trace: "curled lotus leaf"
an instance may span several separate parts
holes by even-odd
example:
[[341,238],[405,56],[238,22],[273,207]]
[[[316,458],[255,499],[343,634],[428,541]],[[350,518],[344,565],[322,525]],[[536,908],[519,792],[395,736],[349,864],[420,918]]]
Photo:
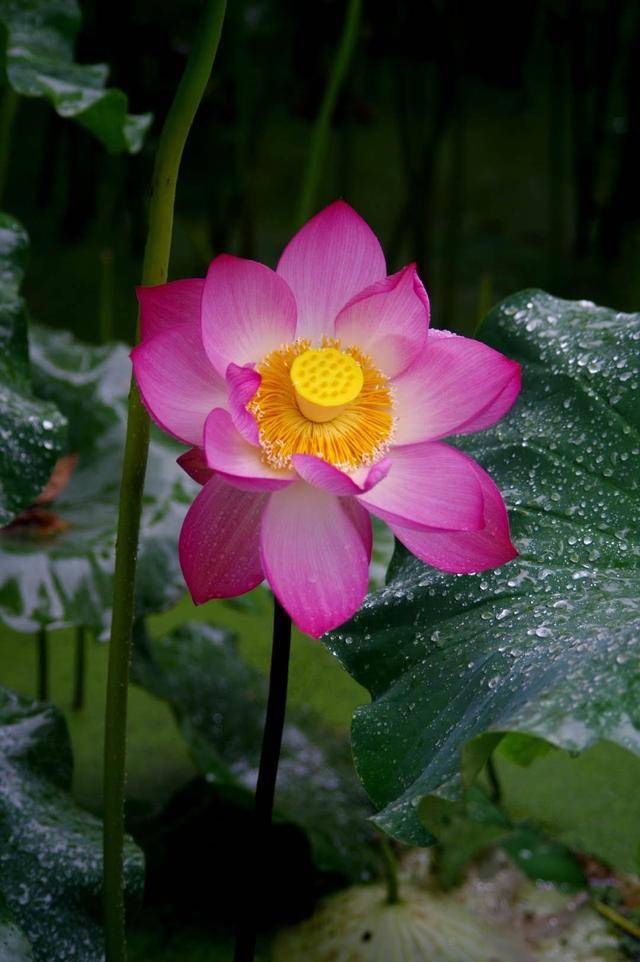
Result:
[[0,0],[0,54],[8,83],[15,92],[23,96],[46,98],[61,117],[73,119],[99,139],[110,152],[137,152],[141,147],[152,118],[150,114],[134,115],[128,113],[128,97],[120,89],[106,87],[108,68],[105,64],[79,65],[74,60],[74,46],[81,22],[81,10],[76,0]]

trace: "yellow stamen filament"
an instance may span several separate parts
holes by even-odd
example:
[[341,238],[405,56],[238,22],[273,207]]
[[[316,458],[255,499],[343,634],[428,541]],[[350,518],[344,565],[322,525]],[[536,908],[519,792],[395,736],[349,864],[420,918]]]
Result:
[[[392,392],[387,378],[376,368],[371,359],[354,347],[342,349],[338,340],[324,339],[322,349],[311,350],[310,341],[300,340],[269,353],[256,368],[262,379],[261,385],[247,408],[258,420],[260,442],[266,462],[277,468],[289,467],[293,454],[308,454],[318,456],[342,469],[351,470],[374,462],[385,453],[391,439],[393,427]],[[327,378],[327,388],[316,387],[319,374],[328,369],[337,371],[336,377]],[[327,420],[318,420],[318,414],[331,407],[340,409]],[[305,401],[312,405],[306,412],[302,409]],[[316,381],[310,380],[315,372]]]
[[297,356],[291,366],[290,376],[294,389],[298,408],[304,416],[313,421],[321,423],[332,420],[339,414],[346,410],[350,402],[354,401],[362,389],[364,377],[361,367],[351,355],[342,352],[333,347],[323,347],[319,349],[308,350]]

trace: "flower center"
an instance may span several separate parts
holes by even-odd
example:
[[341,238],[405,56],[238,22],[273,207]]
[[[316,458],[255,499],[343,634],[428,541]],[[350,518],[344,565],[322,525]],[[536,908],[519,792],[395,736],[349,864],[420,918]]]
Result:
[[315,422],[321,423],[329,421],[347,409],[349,403],[355,400],[362,390],[364,377],[361,367],[351,355],[343,353],[334,347],[324,347],[319,349],[308,350],[296,357],[291,367],[290,374],[298,407],[304,416]]
[[262,379],[260,387],[247,407],[258,421],[259,439],[265,461],[275,468],[289,468],[293,454],[307,454],[317,456],[344,470],[352,470],[377,461],[386,451],[391,439],[394,421],[392,393],[388,380],[375,366],[370,358],[355,347],[341,348],[339,340],[324,338],[321,348],[312,349],[309,340],[298,340],[268,354],[256,367]]

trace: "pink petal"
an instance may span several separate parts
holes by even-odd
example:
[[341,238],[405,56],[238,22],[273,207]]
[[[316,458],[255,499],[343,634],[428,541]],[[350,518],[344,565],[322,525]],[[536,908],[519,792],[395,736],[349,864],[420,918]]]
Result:
[[342,506],[360,534],[367,556],[369,562],[371,558],[373,540],[373,535],[371,519],[367,511],[352,497],[343,497],[341,501]]
[[177,462],[186,473],[190,477],[200,485],[204,485],[214,474],[213,470],[207,465],[204,450],[198,447],[194,447],[185,452],[177,458]]
[[260,545],[264,571],[275,594],[301,630],[315,638],[343,623],[357,610],[367,591],[369,558],[363,539],[364,532],[361,525],[356,525],[337,497],[301,482],[271,495],[263,516]]
[[199,325],[201,300],[204,283],[203,278],[194,278],[174,281],[160,285],[135,288],[140,308],[140,322],[141,340],[145,340],[159,332],[186,322]]
[[336,315],[352,297],[376,281],[383,279],[386,274],[384,254],[376,237],[364,220],[344,201],[336,201],[316,215],[302,227],[285,248],[277,267],[277,273],[284,278],[295,295],[298,312],[296,335],[318,342],[323,335],[333,336]]
[[387,475],[391,466],[391,462],[387,458],[371,467],[348,474],[316,456],[299,454],[292,457],[292,464],[299,476],[310,484],[328,491],[339,496],[347,496],[359,494],[368,491]]
[[214,409],[207,418],[204,431],[204,445],[207,462],[210,468],[222,476],[231,484],[244,490],[253,490],[274,491],[291,484],[295,479],[295,473],[282,470],[276,470],[263,463],[260,448],[246,442],[236,429],[230,415],[222,409]]
[[515,402],[521,390],[521,365],[516,362],[510,362],[518,366],[513,376],[507,383],[501,392],[484,408],[457,429],[455,433],[464,434],[476,432],[491,426],[501,419],[511,408]]
[[451,434],[472,432],[488,426],[501,418],[510,408],[520,390],[521,369],[519,364],[480,342],[466,337],[447,335],[432,337],[430,332],[426,345],[418,359],[394,381],[397,426],[394,442],[399,445],[440,438]]
[[208,355],[215,368],[224,376],[230,363],[241,365],[258,362],[268,353],[295,338],[296,308],[294,297],[284,280],[266,266],[253,261],[222,254],[211,263],[207,276],[202,297],[202,337]]
[[225,382],[211,365],[204,350],[198,326],[186,323],[177,327],[164,330],[138,345],[131,353],[136,381],[143,401],[151,416],[161,428],[186,443],[202,446],[204,421],[214,407],[226,407],[227,393]]
[[226,598],[245,593],[260,584],[264,578],[259,549],[260,520],[269,495],[260,492],[248,493],[229,486],[219,476],[213,476],[204,486],[187,512],[179,539],[179,556],[184,577],[194,602],[200,604],[214,598]]
[[483,498],[481,485],[471,461],[455,448],[439,443],[423,443],[393,449],[388,456],[392,466],[389,474],[367,493],[358,496],[358,501],[372,513],[388,523],[394,523],[420,530],[427,528],[463,531],[479,530],[483,524]]
[[258,446],[259,440],[259,431],[256,419],[247,409],[247,405],[254,396],[261,383],[261,376],[249,365],[241,367],[235,364],[230,364],[227,369],[226,378],[229,391],[229,409],[235,426],[247,442]]
[[455,573],[473,573],[501,566],[516,557],[518,553],[511,541],[507,511],[499,490],[486,472],[474,462],[474,466],[482,487],[484,498],[484,527],[476,532],[453,532],[417,531],[395,524],[390,524],[391,529],[396,536],[410,551],[427,564],[444,571]]
[[356,295],[341,311],[336,319],[335,334],[345,346],[355,345],[371,357],[378,368],[389,377],[395,377],[402,371],[418,356],[426,341],[429,322],[429,299],[413,264],[399,272],[375,283]]

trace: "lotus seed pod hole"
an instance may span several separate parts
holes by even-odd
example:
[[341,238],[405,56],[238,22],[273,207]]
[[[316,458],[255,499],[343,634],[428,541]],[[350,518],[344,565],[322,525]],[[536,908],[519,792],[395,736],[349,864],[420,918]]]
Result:
[[301,413],[310,420],[318,422],[326,422],[338,416],[361,393],[364,378],[362,369],[355,358],[333,347],[323,347],[318,349],[309,349],[295,358],[291,367],[290,377],[295,392],[296,402]]

